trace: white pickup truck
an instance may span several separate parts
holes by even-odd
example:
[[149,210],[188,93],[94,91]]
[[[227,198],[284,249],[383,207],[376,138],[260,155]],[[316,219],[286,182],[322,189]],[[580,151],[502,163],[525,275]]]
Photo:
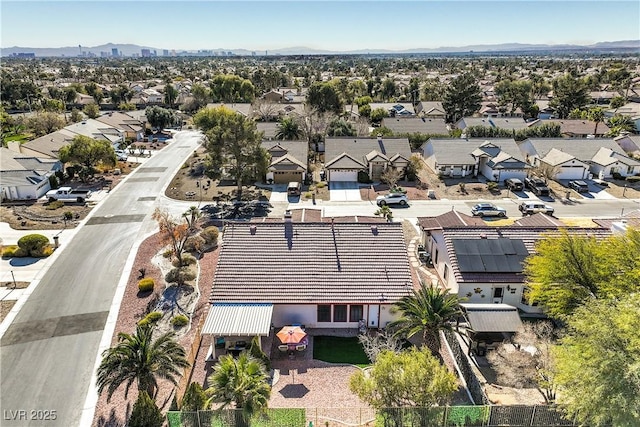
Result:
[[53,190],[48,191],[46,194],[47,199],[51,202],[55,201],[72,202],[76,202],[83,203],[89,198],[91,194],[91,190],[75,190],[70,187],[60,187],[60,188]]

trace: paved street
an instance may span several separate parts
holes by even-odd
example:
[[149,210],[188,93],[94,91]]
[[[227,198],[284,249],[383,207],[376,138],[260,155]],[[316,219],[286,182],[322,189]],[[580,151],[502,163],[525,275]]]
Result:
[[[30,296],[2,337],[0,344],[1,375],[0,404],[3,417],[1,426],[85,426],[91,423],[95,392],[90,387],[101,343],[112,305],[128,275],[126,264],[134,244],[155,230],[156,226],[150,215],[156,205],[156,198],[163,193],[171,178],[199,143],[199,135],[194,132],[183,132],[166,148],[157,153],[119,185],[93,211],[71,241],[66,241],[63,232],[60,243],[62,247],[53,266],[38,280],[30,286]],[[112,332],[108,328],[105,334],[108,345]],[[47,414],[48,420],[40,419]]]

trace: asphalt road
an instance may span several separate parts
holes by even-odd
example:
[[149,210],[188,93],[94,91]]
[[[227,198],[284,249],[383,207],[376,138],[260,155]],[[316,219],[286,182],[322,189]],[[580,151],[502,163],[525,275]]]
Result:
[[0,426],[79,426],[80,420],[98,355],[98,350],[113,299],[124,269],[134,243],[153,231],[156,225],[150,216],[165,187],[182,164],[199,144],[199,135],[194,132],[182,132],[170,145],[153,156],[113,191],[92,213],[85,224],[70,242],[60,241],[65,246],[55,263],[45,274],[0,341]]

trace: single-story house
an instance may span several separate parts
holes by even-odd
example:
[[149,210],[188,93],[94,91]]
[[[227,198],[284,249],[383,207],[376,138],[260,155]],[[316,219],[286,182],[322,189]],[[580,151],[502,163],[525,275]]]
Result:
[[109,141],[112,145],[116,146],[124,141],[125,134],[124,130],[94,119],[87,119],[80,122],[69,125],[64,128],[65,130],[78,135],[83,135],[98,140],[104,140]]
[[609,148],[601,147],[591,160],[591,165],[590,169],[593,175],[597,176],[601,179],[608,177],[612,177],[614,173],[624,176],[632,176],[640,174],[640,161],[633,158],[629,157],[624,154],[614,151]]
[[619,145],[622,150],[629,155],[640,155],[640,135],[625,134],[614,138],[614,141]]
[[271,158],[266,177],[267,181],[271,180],[275,183],[303,182],[305,178],[307,170],[308,142],[304,141],[263,141],[262,146],[269,154]]
[[251,118],[254,116],[254,109],[251,103],[210,103],[206,105],[206,108],[218,108],[223,106],[229,109],[246,117]]
[[395,117],[386,118],[382,120],[381,126],[390,129],[394,135],[411,134],[445,135],[449,135],[449,129],[443,118],[417,117],[405,117],[397,116]]
[[262,132],[262,140],[273,140],[275,137],[278,130],[278,122],[256,122],[256,127],[259,132]]
[[[528,313],[539,313],[541,308],[529,304],[525,297],[526,283],[523,271],[523,264],[527,257],[535,252],[535,242],[546,237],[559,236],[562,231],[557,226],[550,224],[545,226],[477,227],[473,226],[436,229],[430,231],[430,253],[434,267],[445,286],[452,292],[467,299],[468,303],[508,304]],[[589,234],[596,237],[604,237],[611,234],[611,230],[600,228],[567,228],[566,232],[579,235]]]
[[603,137],[610,132],[610,128],[603,122],[599,122],[596,127],[596,122],[590,120],[576,119],[549,119],[543,120],[539,119],[532,122],[528,123],[528,127],[533,127],[555,123],[560,125],[560,132],[563,137],[572,138],[586,138],[592,135],[596,137]]
[[479,117],[464,117],[454,124],[456,128],[464,131],[465,128],[475,126],[480,126],[492,128],[498,128],[512,131],[516,131],[527,128],[528,123],[523,118],[513,117],[491,117],[487,118]]
[[1,200],[34,200],[43,196],[50,188],[49,177],[53,175],[56,171],[62,170],[62,165],[60,161],[50,158],[41,158],[28,156],[2,147],[0,150],[0,188]]
[[443,107],[441,101],[420,101],[414,108],[417,115],[421,117],[431,118],[435,118],[446,119],[446,112]]
[[119,112],[109,112],[96,118],[97,121],[104,123],[112,127],[122,130],[124,133],[125,138],[136,140],[140,140],[144,137],[145,131],[145,123],[138,120],[125,113]]
[[501,182],[509,178],[524,179],[530,166],[523,159],[515,140],[506,138],[485,139],[481,138],[461,138],[439,139],[430,138],[422,147],[423,157],[427,165],[433,172],[444,176],[455,177],[476,176],[479,172],[489,180]]
[[431,236],[432,232],[436,232],[445,228],[470,227],[481,227],[487,224],[480,218],[464,214],[455,210],[451,210],[443,214],[433,217],[417,217],[417,223],[421,231],[420,241],[427,251],[431,252],[432,241]]
[[41,158],[48,158],[57,159],[59,151],[62,147],[68,145],[77,134],[71,132],[63,128],[60,130],[21,144],[9,142],[8,148],[15,152],[21,153],[24,156],[31,156]]
[[[268,330],[294,324],[304,324],[307,328],[356,329],[361,325],[374,328],[384,327],[399,315],[391,312],[392,305],[411,293],[414,287],[401,223],[345,223],[333,222],[311,223],[294,222],[287,214],[282,222],[230,222],[225,225],[210,301],[212,306],[201,334],[239,336],[266,335]],[[226,307],[227,315],[221,315],[216,307]],[[231,304],[238,305],[235,310],[227,308]]]
[[358,138],[350,137],[346,138],[326,138],[325,143],[325,168],[328,174],[327,181],[358,181],[358,172],[363,171],[368,173],[370,179],[377,180],[390,167],[405,172],[411,157],[411,149],[407,138]]

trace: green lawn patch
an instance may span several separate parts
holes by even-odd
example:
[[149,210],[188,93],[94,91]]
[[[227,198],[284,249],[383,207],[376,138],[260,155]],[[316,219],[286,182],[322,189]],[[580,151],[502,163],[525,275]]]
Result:
[[313,347],[313,358],[332,363],[344,363],[356,365],[362,367],[370,365],[370,362],[365,353],[357,337],[314,336]]
[[30,134],[17,134],[19,135],[14,135],[6,137],[5,136],[5,141],[8,142],[17,141],[21,143],[26,142],[28,141],[31,136]]

